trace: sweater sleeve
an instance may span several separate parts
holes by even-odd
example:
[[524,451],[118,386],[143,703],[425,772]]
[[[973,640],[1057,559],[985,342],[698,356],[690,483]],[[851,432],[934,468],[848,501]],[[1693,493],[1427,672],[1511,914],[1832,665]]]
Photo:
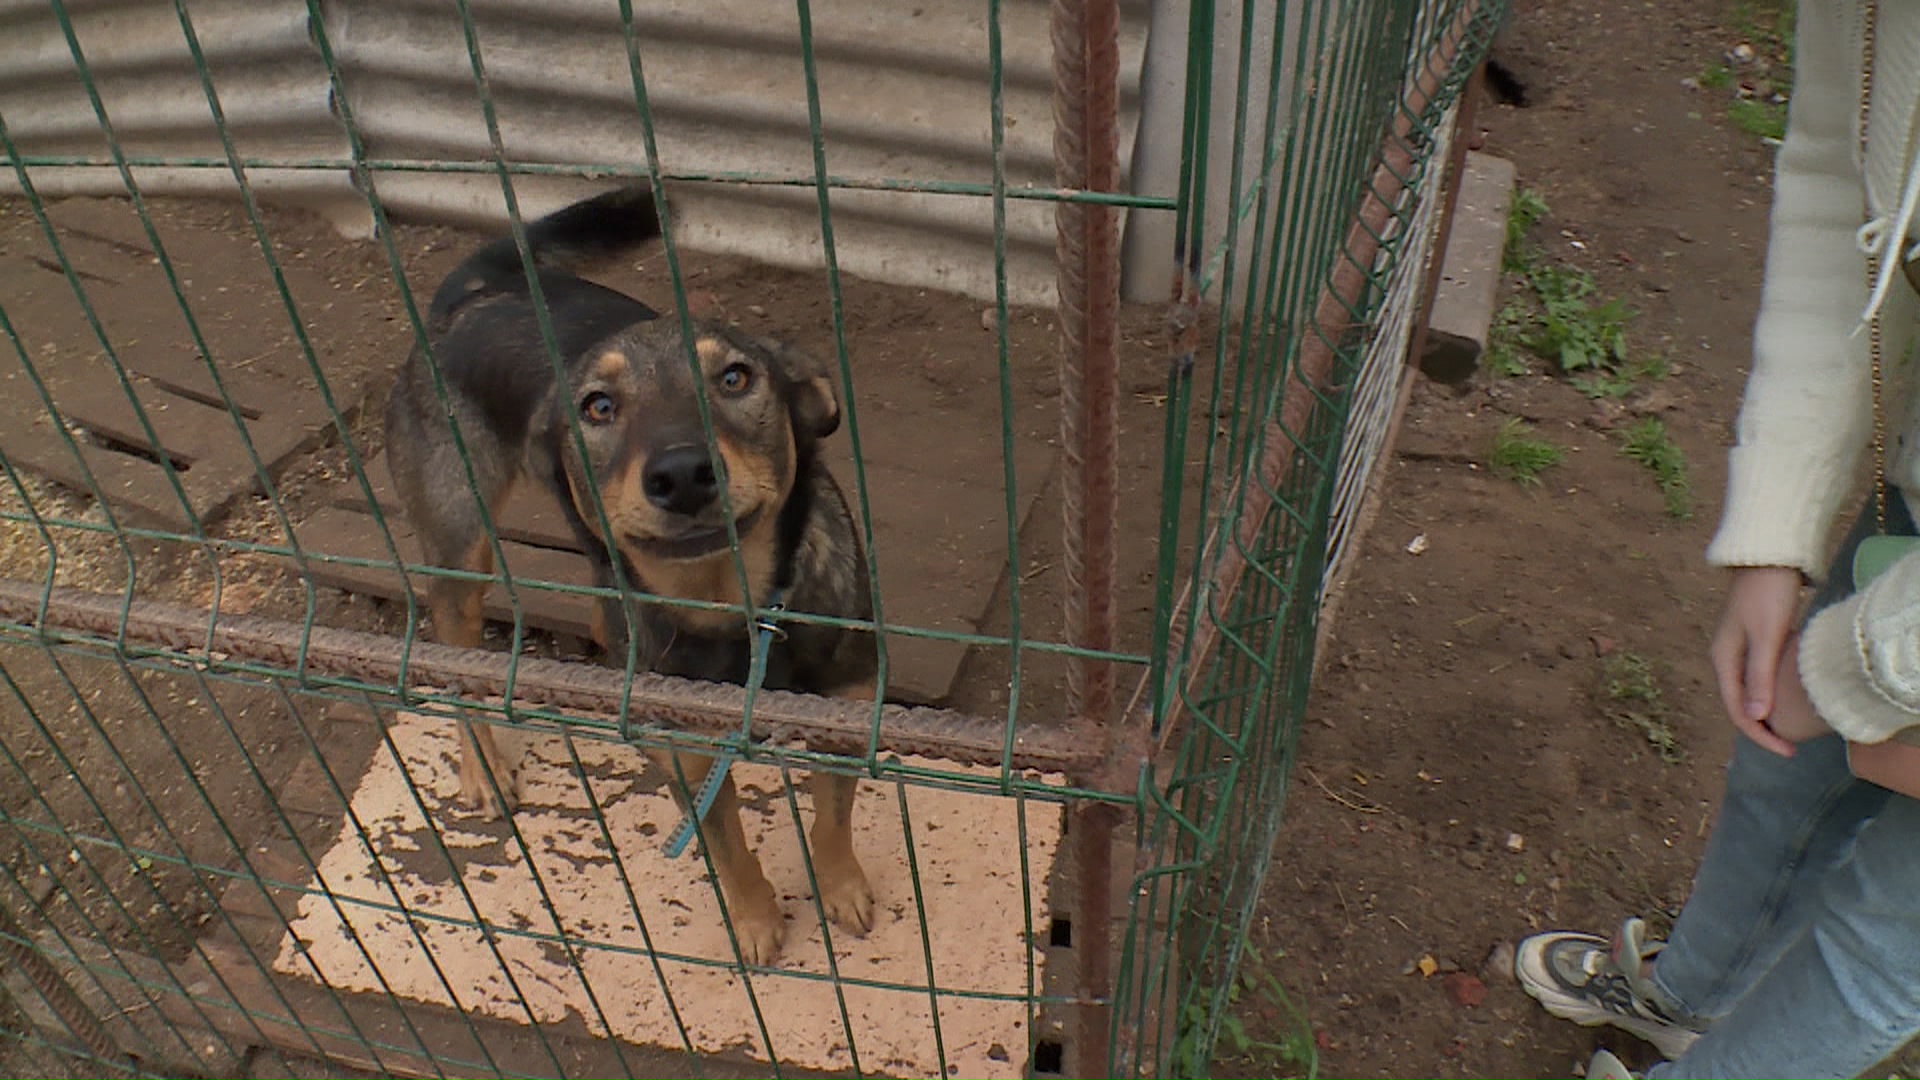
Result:
[[1901,558],[1857,594],[1818,613],[1804,628],[1798,654],[1802,681],[1817,712],[1838,733],[1850,741],[1874,744],[1920,724],[1920,552]]
[[1761,302],[1754,332],[1753,366],[1736,427],[1722,520],[1706,556],[1714,566],[1794,566],[1811,577],[1821,574],[1825,535],[1845,495],[1872,423],[1868,334],[1853,332],[1866,301],[1865,259],[1856,246],[1855,233],[1864,220],[1864,185],[1853,151],[1860,100],[1847,23],[1856,9],[1849,0],[1801,0],[1797,22],[1796,75],[1786,135],[1778,156]]

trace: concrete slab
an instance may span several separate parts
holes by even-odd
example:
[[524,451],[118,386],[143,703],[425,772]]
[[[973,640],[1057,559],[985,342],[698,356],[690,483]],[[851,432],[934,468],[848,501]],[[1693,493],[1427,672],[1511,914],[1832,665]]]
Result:
[[1427,376],[1441,382],[1458,382],[1472,375],[1486,349],[1495,312],[1505,239],[1505,226],[1515,181],[1514,165],[1507,160],[1476,151],[1467,152],[1459,196],[1430,317],[1426,345],[1418,365]]
[[[836,992],[780,775],[771,766],[735,765],[747,832],[791,920],[780,969],[744,980],[724,966],[732,957],[714,893],[696,853],[669,861],[661,848],[680,818],[661,771],[629,747],[577,739],[578,770],[558,737],[538,738],[529,747],[518,824],[524,848],[498,822],[484,822],[457,807],[457,734],[450,721],[404,713],[352,795],[352,813],[319,861],[313,884],[334,893],[304,896],[274,962],[275,972],[351,991],[394,995],[518,1024],[569,1022],[643,1046],[682,1047],[680,1028],[698,1053],[732,1051],[798,1069],[845,1070],[853,1067],[849,1039],[869,1075],[942,1076],[935,1020],[951,1076],[1018,1077],[1026,1064],[1027,986],[1043,985],[1045,952],[1028,942],[1024,905],[1043,928],[1050,914],[1047,875],[1060,843],[1059,814],[1029,811],[1023,839],[1015,801],[918,787],[905,789],[918,882],[909,871],[898,787],[867,782],[858,795],[855,843],[877,894],[876,927],[863,939],[836,931],[832,959],[843,982]],[[476,914],[495,929],[492,943],[471,925]],[[1020,847],[1024,838],[1032,879],[1022,880]],[[811,822],[810,799],[801,784],[802,821]],[[565,938],[580,961],[577,969],[555,938]],[[593,803],[605,814],[606,835],[594,818]]]

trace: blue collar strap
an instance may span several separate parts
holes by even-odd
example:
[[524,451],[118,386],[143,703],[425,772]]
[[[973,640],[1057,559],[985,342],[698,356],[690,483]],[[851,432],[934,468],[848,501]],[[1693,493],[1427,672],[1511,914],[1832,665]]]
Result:
[[[710,809],[728,775],[732,763],[740,758],[738,752],[730,749],[719,754],[694,800],[691,811],[669,837],[665,851],[669,859],[677,858],[684,853]],[[786,631],[770,616],[784,610],[783,589],[777,587],[771,591],[754,624],[756,630],[747,685],[749,708],[764,679],[770,650],[774,641],[785,639]]]

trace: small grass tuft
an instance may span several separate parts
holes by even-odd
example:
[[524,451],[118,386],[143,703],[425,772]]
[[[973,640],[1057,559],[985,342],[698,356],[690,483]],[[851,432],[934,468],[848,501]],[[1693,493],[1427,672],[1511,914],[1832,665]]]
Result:
[[1497,313],[1489,334],[1486,355],[1486,366],[1489,372],[1498,377],[1517,377],[1532,373],[1525,354],[1525,337],[1532,322],[1532,315],[1521,298],[1516,297],[1508,300]]
[[1673,440],[1659,417],[1647,417],[1626,429],[1622,453],[1651,470],[1665,498],[1666,513],[1673,518],[1684,520],[1692,517],[1693,505],[1690,479],[1684,454]]
[[1644,380],[1656,381],[1665,379],[1671,371],[1670,361],[1664,356],[1656,355],[1619,368],[1610,368],[1587,373],[1571,379],[1570,383],[1589,398],[1618,400],[1628,395]]
[[1735,126],[1745,133],[1760,138],[1778,141],[1784,138],[1787,115],[1786,104],[1750,99],[1739,99],[1728,104],[1728,117]]
[[1549,211],[1548,205],[1538,193],[1529,188],[1516,187],[1512,194],[1505,227],[1505,245],[1503,251],[1503,270],[1510,272],[1524,272],[1532,265],[1533,254],[1526,241],[1527,234]]
[[1484,366],[1492,376],[1510,378],[1533,373],[1529,353],[1551,362],[1581,390],[1593,397],[1623,397],[1640,377],[1663,377],[1664,359],[1629,367],[1626,327],[1638,314],[1618,297],[1595,302],[1597,286],[1591,273],[1574,267],[1542,263],[1539,250],[1528,242],[1527,233],[1549,212],[1546,202],[1533,190],[1522,187],[1514,190],[1506,220],[1503,271],[1520,276],[1522,285],[1498,310],[1489,334]]
[[1564,459],[1564,450],[1551,442],[1535,437],[1530,426],[1518,418],[1507,418],[1494,433],[1490,462],[1495,469],[1524,485],[1540,484],[1539,473],[1558,464]]
[[1606,700],[1603,704],[1617,724],[1642,736],[1666,764],[1679,764],[1685,760],[1685,752],[1671,723],[1655,669],[1651,662],[1636,653],[1624,652],[1609,656],[1603,665],[1602,690]]

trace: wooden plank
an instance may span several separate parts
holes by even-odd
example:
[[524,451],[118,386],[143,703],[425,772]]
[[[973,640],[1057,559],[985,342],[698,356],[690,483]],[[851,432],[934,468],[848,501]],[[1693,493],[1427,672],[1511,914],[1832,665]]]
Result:
[[[271,412],[294,413],[306,424],[330,422],[316,379],[296,343],[289,341],[285,350],[250,356],[214,348],[214,372],[210,372],[205,361],[191,348],[168,347],[165,342],[144,339],[115,344],[122,365],[153,383],[225,410],[223,402],[230,399],[249,418],[260,418]],[[328,373],[327,386],[343,409],[352,409],[359,400],[364,379],[350,369]]]
[[[296,328],[250,227],[232,215],[188,203],[154,216],[175,274],[165,275],[144,227],[125,200],[69,199],[50,204],[48,212],[100,329],[93,327],[44,235],[24,237],[20,258],[0,260],[0,288],[20,303],[8,305],[38,376],[64,418],[128,449],[150,451],[190,465],[181,478],[192,512],[180,506],[159,466],[102,445],[82,452],[101,475],[105,497],[118,509],[180,532],[216,517],[260,485],[257,471],[224,404],[228,396],[240,410],[260,463],[271,478],[330,433],[334,417],[319,393],[318,379],[294,331],[306,330],[343,419],[358,412],[369,384],[406,354],[401,332],[385,320],[383,292],[338,286],[339,261],[307,260],[305,250],[282,242],[279,266],[302,327]],[[0,405],[0,453],[63,485],[88,491],[80,465],[58,440],[45,406],[23,371],[8,371]],[[113,366],[115,358],[125,369],[161,443],[152,448]],[[218,366],[218,385],[202,357],[201,341]],[[199,335],[190,332],[182,295]]]
[[0,443],[0,452],[11,464],[79,492],[93,494],[88,478],[89,470],[102,496],[112,503],[117,516],[138,518],[141,523],[181,532],[191,531],[192,517],[158,465],[134,456],[81,444],[78,459],[64,442],[52,436],[30,441],[8,439]]
[[[959,633],[976,632],[1005,570],[1006,507],[1001,484],[953,476],[933,476],[887,463],[869,462],[865,471],[885,618],[890,624]],[[581,555],[578,568],[569,569],[568,552],[577,551],[556,499],[543,485],[527,484],[499,514],[500,534],[515,549],[544,552],[529,572],[567,574],[553,579],[585,584],[591,579]],[[932,704],[948,698],[968,647],[956,642],[890,632],[886,637],[889,661],[889,697]],[[313,550],[369,558],[386,558],[376,525],[363,512],[343,517],[330,510],[320,528],[330,535]],[[331,566],[323,571],[329,584],[396,600],[402,595],[393,573]],[[390,524],[401,518],[383,455],[367,463],[368,481]],[[547,594],[561,605],[529,607],[529,624],[550,630],[582,624],[559,607],[585,600]],[[331,501],[336,508],[364,512],[368,501],[356,482],[338,487]],[[1018,526],[1023,528],[1045,483],[1044,476],[1020,490]],[[489,617],[511,622],[511,610],[502,597],[490,597]],[[851,467],[843,467],[837,475],[851,489]]]
[[[496,528],[501,539],[534,546],[576,552],[581,551],[558,500],[543,483],[524,483],[505,508],[497,508]],[[404,515],[393,486],[385,455],[381,454],[364,461],[368,481],[381,512],[391,521]],[[336,507],[363,513],[368,512],[368,501],[358,482],[350,480],[336,488],[329,502]],[[465,487],[465,477],[454,477],[449,482]]]
[[[394,601],[404,600],[407,581],[395,566],[372,516],[326,506],[295,528],[302,550],[313,553],[386,562],[387,566],[366,566],[318,561],[308,563],[315,582]],[[516,580],[521,609],[527,626],[583,638],[590,636],[591,599],[581,595],[541,589],[522,583],[538,581],[584,586],[593,584],[586,560],[577,554],[503,541],[507,569]],[[512,624],[515,609],[504,586],[496,584],[487,594],[484,611],[488,620]],[[417,564],[421,558],[413,532],[399,517],[388,517],[388,525],[405,561]],[[410,575],[416,596],[424,603],[428,576]]]
[[[102,455],[112,453],[146,463],[159,478],[161,490],[168,490],[158,459],[172,461],[195,512],[203,523],[222,515],[239,497],[260,490],[259,474],[248,454],[248,443],[269,477],[276,475],[298,454],[312,445],[319,433],[280,408],[267,411],[259,421],[246,421],[246,441],[225,408],[180,396],[156,384],[135,380],[132,389],[153,432],[150,437],[119,379],[102,363],[93,374],[63,379],[53,396],[67,426],[88,433]],[[10,456],[32,457],[32,447],[21,445],[24,440],[48,440],[45,427],[0,437],[0,444]]]

